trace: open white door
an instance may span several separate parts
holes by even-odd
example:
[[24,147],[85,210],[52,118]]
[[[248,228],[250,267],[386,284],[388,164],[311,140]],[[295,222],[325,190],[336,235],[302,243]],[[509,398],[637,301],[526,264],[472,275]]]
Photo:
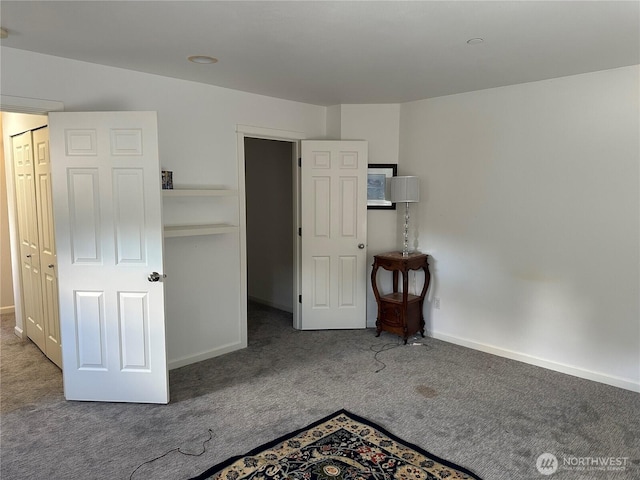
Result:
[[366,141],[314,141],[302,141],[301,182],[301,238],[302,329],[349,329],[366,327],[366,293],[367,195],[366,191],[368,146]]
[[164,290],[162,282],[163,258],[160,176],[157,140],[156,112],[101,112],[69,113],[49,114],[50,144],[59,287],[64,389],[66,399],[71,400],[165,403],[169,400],[164,317]]

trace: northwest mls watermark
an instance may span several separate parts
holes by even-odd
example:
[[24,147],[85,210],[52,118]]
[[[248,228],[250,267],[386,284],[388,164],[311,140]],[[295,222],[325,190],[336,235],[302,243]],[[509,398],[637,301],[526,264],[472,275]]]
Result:
[[543,475],[551,475],[559,471],[594,472],[624,472],[630,464],[629,457],[597,456],[580,457],[572,456],[560,456],[559,459],[556,455],[549,453],[543,453],[536,459],[536,467],[539,473]]

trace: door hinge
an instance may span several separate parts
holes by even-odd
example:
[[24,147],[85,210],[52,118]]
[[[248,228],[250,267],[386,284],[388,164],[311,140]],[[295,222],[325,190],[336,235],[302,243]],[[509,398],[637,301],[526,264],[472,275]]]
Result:
[[302,302],[302,295],[299,295],[299,300],[298,298],[300,305]]
[[299,158],[298,161],[298,166],[301,167],[301,158]]
[[301,236],[302,229],[300,228],[298,228],[298,235]]

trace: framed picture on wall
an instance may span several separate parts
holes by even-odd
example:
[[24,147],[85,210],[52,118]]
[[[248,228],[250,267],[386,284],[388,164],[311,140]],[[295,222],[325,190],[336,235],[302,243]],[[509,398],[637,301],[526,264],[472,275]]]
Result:
[[390,200],[389,179],[397,174],[397,164],[368,164],[367,189],[367,209],[391,209],[395,210],[396,206]]

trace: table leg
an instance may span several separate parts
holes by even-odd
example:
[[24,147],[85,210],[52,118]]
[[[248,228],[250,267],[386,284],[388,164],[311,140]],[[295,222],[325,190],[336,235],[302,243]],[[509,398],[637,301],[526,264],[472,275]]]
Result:
[[371,277],[372,286],[377,305],[376,330],[376,337],[379,337],[382,329],[381,321],[380,316],[381,309],[380,296],[379,291],[377,287],[377,277],[378,264],[374,261],[372,270]]

